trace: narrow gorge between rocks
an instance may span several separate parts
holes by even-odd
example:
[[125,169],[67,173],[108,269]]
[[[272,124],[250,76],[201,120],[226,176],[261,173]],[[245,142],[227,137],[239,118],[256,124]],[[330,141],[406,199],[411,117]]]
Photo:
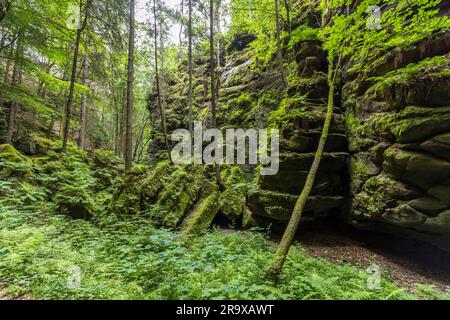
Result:
[[[0,1],[0,71],[0,223],[0,299],[166,299],[170,300],[251,299],[450,299],[450,1],[396,1],[272,0],[174,1],[82,0],[80,9],[76,1]],[[207,129],[279,130],[279,169],[276,175],[262,175],[261,164],[175,164],[171,134],[181,129],[193,133],[194,120]],[[290,220],[315,161],[331,99],[334,112],[318,170],[278,284],[274,285],[266,272]],[[81,270],[80,287],[66,286],[69,270]],[[367,287],[374,265],[380,273],[380,288]],[[81,16],[79,27],[70,28],[71,4]]]

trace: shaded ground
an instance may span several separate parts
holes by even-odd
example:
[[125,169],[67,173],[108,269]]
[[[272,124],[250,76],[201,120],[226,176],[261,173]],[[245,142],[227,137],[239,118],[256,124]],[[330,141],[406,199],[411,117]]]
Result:
[[340,264],[346,263],[365,268],[375,263],[382,268],[398,286],[411,290],[415,288],[416,284],[425,284],[434,285],[436,290],[445,291],[450,289],[450,254],[426,244],[396,238],[383,234],[367,232],[359,232],[342,226],[338,227],[334,224],[330,225],[310,226],[304,227],[296,239],[312,257],[323,258],[331,262]]

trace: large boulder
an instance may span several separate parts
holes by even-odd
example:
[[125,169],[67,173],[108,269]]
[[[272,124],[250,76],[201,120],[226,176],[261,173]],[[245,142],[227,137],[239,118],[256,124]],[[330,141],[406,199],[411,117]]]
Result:
[[424,191],[450,178],[450,163],[444,160],[426,154],[421,152],[404,150],[397,147],[391,147],[384,154],[385,161],[383,164],[384,171],[391,176],[399,180],[420,188]]

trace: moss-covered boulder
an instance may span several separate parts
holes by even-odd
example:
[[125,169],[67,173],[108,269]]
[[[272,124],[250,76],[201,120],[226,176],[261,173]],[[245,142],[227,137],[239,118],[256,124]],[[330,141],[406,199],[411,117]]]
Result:
[[450,162],[426,154],[421,152],[405,150],[395,147],[390,147],[384,154],[385,161],[383,165],[384,171],[396,179],[409,183],[422,189],[423,190],[427,190],[433,186],[450,178]]
[[433,217],[426,220],[424,224],[424,229],[425,229],[430,232],[437,233],[445,235],[450,235],[450,210],[446,210],[440,214],[436,217]]
[[[249,208],[254,215],[265,217],[277,222],[287,222],[291,216],[298,197],[294,195],[264,190],[262,190],[250,196],[249,201]],[[308,201],[304,211],[304,220],[312,220],[322,215],[326,216],[332,210],[341,207],[344,203],[344,198],[341,196],[311,196]]]
[[0,145],[0,179],[5,179],[10,177],[14,177],[22,179],[27,179],[33,177],[32,165],[31,161],[12,146],[8,144]]
[[221,207],[220,200],[221,195],[219,191],[215,191],[206,197],[200,200],[190,214],[185,220],[181,228],[182,232],[185,234],[200,234],[206,232],[209,228],[215,217],[219,211]]
[[178,226],[189,212],[193,208],[200,196],[201,184],[196,180],[200,177],[196,174],[193,175],[182,169],[180,169],[171,174],[171,180],[160,194],[158,198],[157,204],[167,213],[162,220],[162,224],[167,227],[174,228]]

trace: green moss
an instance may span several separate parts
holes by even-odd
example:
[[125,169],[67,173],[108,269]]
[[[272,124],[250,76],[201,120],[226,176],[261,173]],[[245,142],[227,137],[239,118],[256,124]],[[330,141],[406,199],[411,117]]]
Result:
[[369,80],[376,83],[367,91],[367,94],[376,94],[385,90],[393,86],[406,85],[414,79],[429,78],[433,78],[450,77],[450,61],[449,56],[436,56],[438,57],[427,58],[417,63],[413,63],[406,66],[406,67],[397,69],[386,74],[381,77],[377,77],[369,78]]
[[385,175],[379,175],[370,178],[366,181],[362,189],[362,191],[355,196],[353,202],[355,216],[359,217],[363,217],[367,219],[374,220],[378,219],[388,208],[396,206],[399,201],[410,199],[416,196],[415,192],[407,188],[407,186],[402,183],[390,178]]
[[321,29],[317,28],[313,28],[307,25],[301,25],[292,31],[290,36],[291,36],[288,46],[291,49],[300,43],[304,41],[319,40],[321,39]]
[[197,180],[199,177],[198,173],[190,174],[180,168],[172,174],[170,178],[170,183],[166,185],[164,189],[160,194],[157,204],[166,210],[167,214],[163,219],[162,224],[167,227],[173,228],[177,227],[188,212],[195,204],[199,196],[200,189],[200,185]]
[[27,179],[31,178],[33,174],[32,169],[32,165],[31,161],[12,146],[8,144],[0,145],[0,179],[4,179],[10,177],[14,177],[22,179]]
[[417,142],[415,141],[421,140],[450,129],[450,107],[440,108],[408,107],[397,113],[384,113],[375,115],[369,120],[373,123],[374,131],[383,136],[390,135],[394,136],[397,142],[404,143]]
[[372,129],[370,125],[366,122],[361,123],[361,120],[355,115],[351,111],[347,111],[345,115],[345,124],[348,135],[349,145],[349,150],[354,151],[366,150],[373,146],[375,142],[372,137]]
[[220,203],[219,199],[221,196],[220,192],[216,191],[207,197],[200,201],[194,209],[190,216],[182,228],[182,232],[185,234],[198,234],[205,233],[208,229],[220,209]]
[[0,145],[0,160],[2,161],[17,162],[22,162],[26,161],[26,158],[17,150],[12,146],[8,144],[2,144],[4,145]]

